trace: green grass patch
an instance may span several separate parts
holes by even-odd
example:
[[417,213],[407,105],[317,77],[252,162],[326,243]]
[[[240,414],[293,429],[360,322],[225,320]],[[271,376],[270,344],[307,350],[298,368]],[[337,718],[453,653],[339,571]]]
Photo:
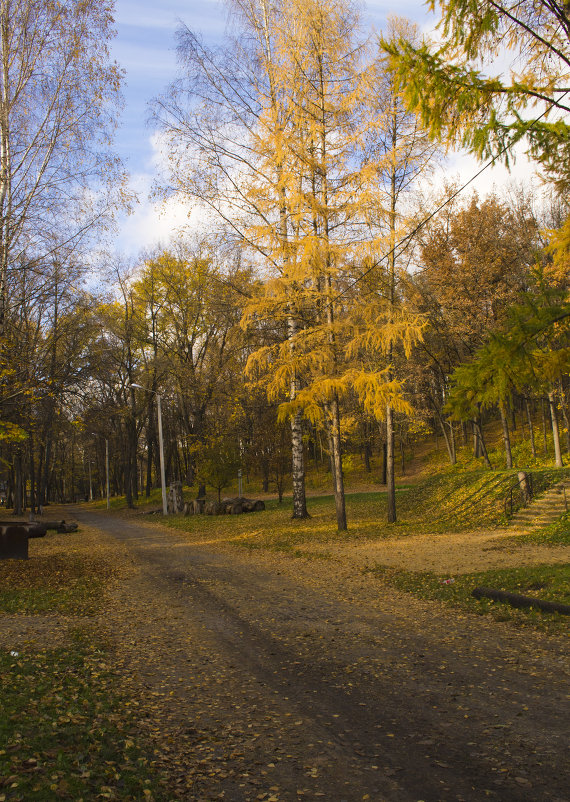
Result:
[[468,573],[455,576],[443,576],[430,572],[412,572],[385,566],[376,566],[370,570],[386,584],[424,599],[440,602],[479,614],[490,614],[497,620],[507,620],[523,623],[529,623],[549,629],[568,627],[568,617],[557,613],[548,613],[533,608],[526,610],[512,608],[508,604],[487,599],[475,599],[472,595],[473,588],[480,586],[511,592],[539,599],[570,604],[570,565],[539,565]]
[[[303,543],[330,543],[405,537],[410,535],[468,531],[505,524],[504,501],[507,490],[516,480],[516,472],[467,471],[449,468],[412,484],[397,487],[397,524],[388,524],[386,491],[346,493],[348,531],[339,533],[337,529],[334,499],[331,494],[308,497],[307,504],[310,517],[304,520],[292,520],[292,500],[288,497],[280,504],[275,500],[266,501],[266,511],[235,516],[172,516],[163,520],[166,525],[185,532],[192,541],[230,542],[251,549],[262,548],[292,553]],[[549,484],[559,480],[561,472],[550,471],[539,481]]]
[[[267,501],[265,511],[232,516],[171,516],[163,521],[167,525],[186,533],[189,539],[194,542],[230,543],[244,548],[275,550],[290,553],[299,553],[300,544],[345,542],[386,537],[403,536],[410,533],[410,525],[404,522],[393,525],[386,524],[387,510],[386,493],[347,493],[346,504],[349,527],[348,532],[337,532],[334,498],[329,495],[308,498],[309,519],[292,519],[292,500],[287,498],[281,505],[275,500]],[[403,488],[398,492],[398,498],[405,498],[410,491]]]
[[5,560],[0,562],[0,612],[15,614],[31,614],[54,613],[89,616],[95,614],[101,607],[105,583],[114,571],[107,561],[94,559],[85,554],[62,553],[32,557],[28,560]]
[[0,799],[12,802],[35,800],[48,802],[54,799],[81,800],[98,799],[145,800],[149,788],[153,787],[153,798],[158,799],[149,759],[137,744],[135,719],[117,689],[117,679],[110,667],[109,655],[80,636],[71,647],[24,655],[0,650],[0,673],[2,677],[0,696]]

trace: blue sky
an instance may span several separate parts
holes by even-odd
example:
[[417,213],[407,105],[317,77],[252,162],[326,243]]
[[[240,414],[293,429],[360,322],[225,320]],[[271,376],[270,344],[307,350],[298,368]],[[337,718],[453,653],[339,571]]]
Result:
[[[226,9],[219,0],[115,0],[115,24],[117,35],[112,44],[112,55],[126,71],[124,90],[125,106],[116,140],[116,148],[131,174],[131,187],[138,193],[139,201],[133,214],[119,221],[119,232],[115,246],[117,250],[133,258],[143,249],[151,248],[159,242],[166,246],[172,232],[186,221],[186,211],[174,202],[162,209],[148,197],[156,172],[156,153],[152,143],[152,130],[147,124],[149,101],[161,93],[176,76],[175,30],[181,20],[194,30],[200,32],[205,40],[212,42],[222,37],[226,26]],[[365,25],[381,29],[388,15],[393,13],[410,18],[422,27],[430,27],[434,19],[424,4],[415,0],[370,0],[362,5]],[[459,155],[450,160],[449,171],[468,178],[477,169],[470,158]],[[477,188],[483,193],[495,183],[502,184],[506,179],[504,171],[494,169],[478,182]],[[524,161],[518,165],[517,173],[521,178],[530,172]]]

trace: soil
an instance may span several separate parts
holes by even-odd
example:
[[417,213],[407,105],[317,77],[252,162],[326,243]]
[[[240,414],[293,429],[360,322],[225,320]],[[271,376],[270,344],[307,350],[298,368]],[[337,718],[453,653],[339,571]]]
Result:
[[[97,625],[110,644],[115,668],[122,676],[140,717],[140,737],[150,744],[162,780],[153,791],[156,799],[236,802],[317,799],[333,802],[364,800],[396,802],[568,800],[567,696],[570,667],[565,639],[462,613],[394,591],[360,568],[369,560],[427,567],[430,559],[447,572],[478,556],[466,553],[466,543],[436,535],[440,550],[407,541],[352,547],[352,554],[339,548],[332,558],[304,560],[260,551],[247,552],[231,547],[188,543],[182,535],[155,523],[128,521],[101,513],[76,510],[82,533],[58,536],[105,553],[120,569]],[[489,560],[505,559],[509,553],[489,551]],[[478,540],[479,557],[493,539]]]

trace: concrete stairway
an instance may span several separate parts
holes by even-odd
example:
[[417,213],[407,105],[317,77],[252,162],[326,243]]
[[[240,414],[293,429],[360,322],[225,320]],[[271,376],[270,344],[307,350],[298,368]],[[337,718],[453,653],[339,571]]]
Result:
[[523,530],[527,530],[546,526],[555,521],[565,512],[570,510],[570,479],[566,478],[543,493],[537,499],[530,502],[528,506],[520,509],[510,519],[509,526]]

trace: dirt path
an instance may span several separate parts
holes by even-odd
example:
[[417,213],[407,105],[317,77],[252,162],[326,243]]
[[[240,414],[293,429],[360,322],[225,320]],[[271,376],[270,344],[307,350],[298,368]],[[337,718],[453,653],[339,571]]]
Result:
[[562,639],[521,631],[487,620],[458,614],[396,593],[344,562],[295,560],[279,556],[191,545],[173,531],[78,510],[78,519],[86,526],[106,532],[119,560],[131,566],[114,589],[107,613],[100,624],[112,640],[116,663],[138,695],[142,734],[155,746],[157,763],[164,775],[163,798],[230,802],[320,799],[330,802],[365,800],[403,802],[466,800],[568,800],[567,699],[569,664]]

